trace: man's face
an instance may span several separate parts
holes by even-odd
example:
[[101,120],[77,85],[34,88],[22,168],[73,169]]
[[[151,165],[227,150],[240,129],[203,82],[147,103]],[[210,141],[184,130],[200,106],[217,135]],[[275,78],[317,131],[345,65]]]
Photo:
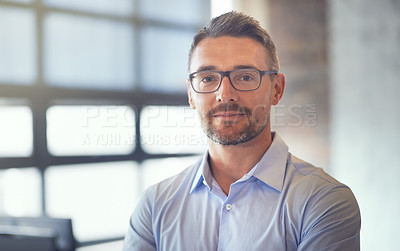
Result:
[[[253,91],[241,91],[235,90],[227,77],[223,78],[220,88],[215,93],[197,93],[193,91],[188,80],[188,90],[189,102],[192,108],[197,110],[200,116],[202,127],[207,136],[217,143],[224,145],[235,145],[249,141],[255,138],[263,132],[266,127],[270,132],[269,118],[271,104],[276,105],[282,95],[284,84],[279,84],[284,76],[277,75],[272,82],[268,74],[262,77],[260,88]],[[262,71],[266,71],[271,70],[266,61],[267,57],[267,51],[261,44],[254,40],[249,38],[240,38],[226,36],[215,38],[207,38],[201,41],[193,52],[190,68],[191,73],[206,69],[220,71],[229,71],[245,67],[258,69]]]

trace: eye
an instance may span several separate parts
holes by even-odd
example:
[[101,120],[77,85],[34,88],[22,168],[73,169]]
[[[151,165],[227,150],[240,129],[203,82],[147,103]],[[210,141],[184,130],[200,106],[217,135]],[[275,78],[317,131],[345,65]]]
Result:
[[237,81],[241,81],[245,82],[254,81],[254,77],[250,74],[241,74],[241,75],[237,77]]
[[204,77],[201,81],[207,83],[215,81],[215,80],[213,76],[208,76]]
[[240,77],[239,80],[247,81],[251,81],[253,78],[251,76],[247,75],[244,75]]

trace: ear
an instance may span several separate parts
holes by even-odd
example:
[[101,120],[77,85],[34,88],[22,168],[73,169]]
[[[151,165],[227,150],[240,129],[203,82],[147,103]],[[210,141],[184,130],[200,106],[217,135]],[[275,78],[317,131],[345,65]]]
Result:
[[196,109],[192,98],[192,90],[191,85],[189,80],[187,78],[186,83],[187,81],[187,87],[188,101],[190,105],[190,106],[192,109]]
[[276,75],[272,83],[272,105],[277,105],[282,97],[283,95],[284,90],[285,86],[285,77],[283,73],[278,73],[280,74]]

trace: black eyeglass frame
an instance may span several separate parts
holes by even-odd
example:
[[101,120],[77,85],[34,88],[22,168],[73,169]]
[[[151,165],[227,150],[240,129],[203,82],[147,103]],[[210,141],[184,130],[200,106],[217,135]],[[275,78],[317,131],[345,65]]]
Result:
[[[277,75],[279,71],[262,71],[258,69],[254,68],[245,68],[241,69],[237,69],[229,71],[224,71],[204,70],[199,71],[189,74],[189,79],[192,89],[197,93],[205,94],[208,93],[212,93],[216,92],[220,88],[222,81],[225,76],[227,76],[231,85],[235,90],[240,91],[253,91],[259,89],[260,85],[261,85],[262,77],[265,75]],[[260,80],[257,87],[252,89],[246,90],[241,90],[235,87],[231,80],[230,75],[233,72],[241,71],[245,71],[246,70],[254,70],[259,72],[260,76]],[[220,82],[217,87],[214,91],[204,92],[197,91],[193,86],[193,84],[192,80],[194,75],[203,72],[208,72],[217,73],[221,75]]]

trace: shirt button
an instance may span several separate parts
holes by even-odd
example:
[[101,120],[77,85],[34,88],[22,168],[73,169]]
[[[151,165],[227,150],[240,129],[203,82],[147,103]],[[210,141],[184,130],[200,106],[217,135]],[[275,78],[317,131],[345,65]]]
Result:
[[229,211],[232,209],[232,205],[230,204],[226,204],[226,210]]

